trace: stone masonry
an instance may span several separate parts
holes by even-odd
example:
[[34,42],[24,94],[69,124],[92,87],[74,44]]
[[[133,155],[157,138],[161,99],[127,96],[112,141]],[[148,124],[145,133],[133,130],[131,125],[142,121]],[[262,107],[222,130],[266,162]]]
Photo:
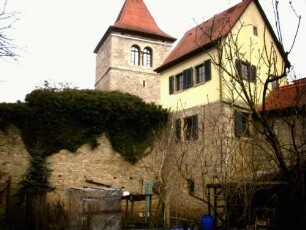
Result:
[[[160,99],[160,82],[159,75],[153,70],[159,66],[160,66],[170,52],[172,47],[170,43],[163,42],[163,41],[140,37],[132,35],[113,32],[107,38],[97,53],[96,60],[96,78],[95,89],[100,90],[117,90],[133,94],[141,97],[147,102],[153,102],[158,103]],[[130,64],[130,54],[132,45],[137,45],[142,50],[147,47],[152,48],[152,67],[134,66]]]

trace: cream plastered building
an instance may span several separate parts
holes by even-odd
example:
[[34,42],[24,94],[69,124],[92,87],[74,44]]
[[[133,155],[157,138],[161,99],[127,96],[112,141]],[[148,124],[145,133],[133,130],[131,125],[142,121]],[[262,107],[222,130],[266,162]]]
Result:
[[180,161],[179,170],[180,178],[188,182],[188,194],[195,199],[210,203],[214,199],[214,217],[225,215],[223,194],[229,197],[231,192],[225,191],[219,192],[223,184],[233,183],[240,184],[246,181],[257,181],[259,173],[277,170],[275,163],[264,154],[260,154],[260,141],[251,138],[252,128],[250,124],[251,114],[249,104],[254,104],[256,108],[261,106],[263,92],[267,86],[267,94],[275,87],[286,84],[286,78],[280,81],[274,80],[274,76],[279,76],[285,73],[286,56],[273,31],[258,1],[245,0],[214,16],[208,20],[188,30],[160,67],[155,70],[160,74],[160,104],[173,112],[173,123],[174,141],[172,148],[173,164]]
[[[257,1],[244,0],[240,3],[202,23],[186,32],[184,36],[165,61],[156,71],[160,73],[161,85],[161,99],[160,104],[167,108],[174,110],[180,109],[186,109],[205,104],[223,101],[228,101],[232,102],[234,99],[241,103],[238,93],[240,89],[232,88],[231,80],[229,75],[238,75],[239,71],[237,67],[236,60],[240,60],[243,68],[247,68],[251,75],[255,78],[257,82],[245,80],[246,85],[250,82],[253,94],[257,96],[257,101],[260,102],[263,87],[263,83],[269,75],[280,75],[284,70],[284,61],[285,55],[262,9]],[[191,77],[189,85],[180,87],[180,74],[187,70],[191,70]],[[209,66],[202,65],[207,61],[211,61]],[[272,84],[270,84],[268,89],[272,89]],[[169,87],[174,91],[170,93]],[[174,81],[171,83],[171,76]],[[255,85],[257,92],[254,91]]]

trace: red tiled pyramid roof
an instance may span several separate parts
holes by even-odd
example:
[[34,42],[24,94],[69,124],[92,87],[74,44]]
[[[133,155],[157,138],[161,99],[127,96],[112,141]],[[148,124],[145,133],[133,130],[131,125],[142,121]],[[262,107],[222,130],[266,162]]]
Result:
[[153,38],[158,38],[166,41],[173,42],[177,39],[173,37],[164,32],[159,28],[154,19],[150,13],[143,0],[126,0],[113,26],[110,26],[97,46],[94,52],[96,53],[102,45],[107,37],[111,31],[128,32],[130,33]]
[[[285,109],[298,106],[306,105],[306,78],[296,80],[291,83],[291,84],[283,86],[280,87],[272,90],[269,94],[266,99],[265,106],[265,111],[269,111],[276,110]],[[259,111],[262,111],[263,108],[260,108]]]
[[202,47],[212,45],[213,42],[222,37],[227,35],[238,20],[247,7],[253,0],[245,0],[240,3],[214,16],[208,20],[198,25],[186,32],[183,37],[177,45],[164,62],[161,67],[157,68],[156,71],[159,72],[165,69],[174,62],[187,57],[191,56],[196,53],[202,51]]
[[145,33],[152,34],[167,38],[174,39],[174,38],[164,32],[159,28],[154,19],[147,8],[143,0],[126,0],[121,10],[113,27],[136,31]]

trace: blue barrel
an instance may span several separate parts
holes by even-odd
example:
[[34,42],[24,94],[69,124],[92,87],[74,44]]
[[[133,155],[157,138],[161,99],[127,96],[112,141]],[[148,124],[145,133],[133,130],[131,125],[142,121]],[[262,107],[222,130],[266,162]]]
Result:
[[213,230],[214,228],[214,221],[213,216],[209,215],[202,215],[201,220],[201,230]]

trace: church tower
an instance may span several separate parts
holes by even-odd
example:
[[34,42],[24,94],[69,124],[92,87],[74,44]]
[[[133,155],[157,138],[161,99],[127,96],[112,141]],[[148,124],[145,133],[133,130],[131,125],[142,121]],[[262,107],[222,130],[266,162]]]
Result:
[[176,39],[162,31],[157,25],[146,6],[143,0],[126,0],[113,26],[110,26],[98,44],[94,51],[96,54],[96,70],[95,89],[100,90],[116,90],[133,94],[142,98],[147,102],[159,103],[160,93],[160,82],[159,75],[153,70],[161,65],[170,52],[173,43]]

